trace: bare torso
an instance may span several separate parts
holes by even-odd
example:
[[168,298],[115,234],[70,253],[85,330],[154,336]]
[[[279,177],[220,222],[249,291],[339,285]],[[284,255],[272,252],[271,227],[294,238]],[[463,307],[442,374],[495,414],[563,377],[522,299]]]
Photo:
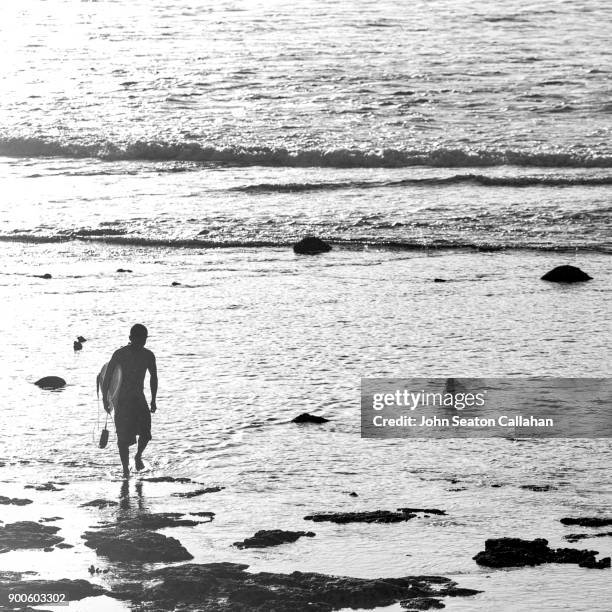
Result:
[[144,381],[147,370],[154,364],[154,357],[152,352],[145,348],[138,348],[128,345],[116,351],[113,357],[113,361],[121,367],[122,375],[122,380],[120,392],[120,397],[124,398],[144,395]]

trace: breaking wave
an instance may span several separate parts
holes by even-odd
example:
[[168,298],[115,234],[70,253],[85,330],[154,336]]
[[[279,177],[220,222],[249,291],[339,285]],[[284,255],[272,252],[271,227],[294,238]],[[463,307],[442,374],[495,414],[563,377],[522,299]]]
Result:
[[468,183],[484,186],[503,187],[529,187],[533,186],[556,187],[595,186],[612,185],[612,176],[596,177],[561,177],[539,176],[495,177],[476,174],[466,174],[440,178],[405,179],[393,181],[355,181],[333,182],[293,183],[265,183],[235,187],[230,190],[248,193],[285,193],[327,190],[383,188],[410,186],[441,186]]
[[133,160],[166,161],[187,161],[244,166],[367,168],[397,168],[415,166],[446,167],[487,167],[509,165],[528,167],[601,168],[612,168],[612,156],[558,151],[469,150],[445,148],[427,150],[391,149],[362,150],[349,148],[325,150],[321,149],[293,150],[260,146],[234,146],[222,148],[193,142],[150,142],[140,141],[124,145],[107,142],[98,142],[90,144],[59,142],[36,137],[2,137],[0,141],[0,155],[16,157],[43,157],[94,158],[113,161]]

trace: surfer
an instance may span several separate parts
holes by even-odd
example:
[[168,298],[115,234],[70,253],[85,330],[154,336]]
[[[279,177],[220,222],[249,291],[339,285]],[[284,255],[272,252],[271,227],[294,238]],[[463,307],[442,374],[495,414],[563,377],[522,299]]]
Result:
[[[129,446],[135,444],[138,435],[138,444],[135,459],[135,467],[137,471],[144,469],[142,454],[151,438],[151,413],[156,412],[156,400],[158,381],[155,355],[145,347],[148,335],[147,328],[141,324],[136,324],[130,329],[129,344],[115,351],[107,367],[102,386],[104,408],[107,412],[111,411],[108,393],[114,371],[118,366],[121,370],[121,383],[115,408],[115,423],[117,435],[117,441],[124,477],[129,477]],[[150,376],[151,404],[150,411],[144,393],[144,379],[148,369]]]

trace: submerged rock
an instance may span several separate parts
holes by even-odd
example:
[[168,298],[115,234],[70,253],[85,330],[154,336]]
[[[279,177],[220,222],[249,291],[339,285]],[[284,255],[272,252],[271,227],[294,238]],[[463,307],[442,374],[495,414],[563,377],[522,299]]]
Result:
[[448,281],[446,279],[438,278],[434,278],[433,282],[436,283],[444,283]]
[[297,531],[271,530],[260,530],[251,537],[240,542],[236,542],[232,545],[242,549],[247,548],[262,548],[275,546],[287,543],[291,543],[296,541],[301,537],[314,537],[315,533],[311,532]]
[[114,588],[115,596],[143,603],[146,609],[166,610],[179,609],[183,612],[210,610],[217,612],[233,612],[251,610],[286,612],[309,610],[313,612],[328,612],[345,608],[369,608],[389,606],[400,601],[408,601],[419,598],[474,595],[480,591],[457,588],[456,583],[445,577],[435,576],[366,579],[332,576],[315,573],[294,572],[290,574],[277,574],[269,572],[251,573],[246,571],[248,565],[231,563],[211,563],[207,564],[187,564],[163,568],[147,573],[140,584],[132,583],[117,584]]
[[97,499],[81,504],[80,507],[91,507],[104,508],[109,507],[118,506],[118,502],[111,500],[100,499]]
[[123,530],[133,530],[144,529],[153,530],[172,527],[183,526],[188,526],[190,527],[199,525],[202,522],[191,519],[181,519],[185,515],[181,513],[147,513],[110,523],[104,523],[102,527],[111,527]]
[[152,531],[144,529],[123,529],[119,527],[86,532],[81,536],[85,541],[85,545],[95,550],[98,555],[102,555],[113,561],[169,562],[190,560],[194,557],[185,549],[177,539]]
[[190,478],[184,477],[161,476],[159,477],[155,477],[141,478],[142,481],[152,482],[157,483],[163,482],[172,483],[193,483],[198,484]]
[[61,491],[64,489],[56,487],[56,483],[50,482],[45,483],[37,485],[27,485],[23,487],[26,489],[33,489],[39,491]]
[[204,494],[218,492],[224,489],[226,487],[207,487],[209,488],[200,489],[193,491],[173,493],[172,496],[177,497],[186,498],[190,498],[202,495]]
[[521,489],[530,490],[536,492],[545,492],[553,490],[557,490],[557,487],[556,487],[552,485],[535,485],[527,484],[525,485],[521,485],[520,487]]
[[118,268],[116,271],[119,273],[130,273],[133,271],[130,269]]
[[74,351],[78,351],[82,350],[83,347],[81,342],[77,340],[73,342],[73,349]]
[[314,415],[307,413],[302,413],[290,421],[293,423],[310,423],[319,424],[329,422],[329,419],[320,416]]
[[563,538],[570,542],[575,542],[584,539],[596,538],[601,537],[612,537],[612,531],[608,531],[606,532],[586,534],[568,534]]
[[564,518],[560,519],[560,522],[565,525],[576,525],[586,527],[601,527],[608,526],[612,525],[612,518],[600,517],[580,517],[576,518]]
[[23,498],[11,498],[3,496],[0,496],[0,505],[13,505],[22,506],[27,505],[33,503],[32,500],[27,499]]
[[415,599],[401,601],[399,604],[409,612],[416,612],[424,610],[442,609],[446,607],[441,600],[433,598],[413,598]]
[[313,236],[308,236],[293,245],[293,249],[296,254],[306,254],[311,255],[328,252],[332,250],[332,248],[329,244],[318,238]]
[[80,335],[77,338],[77,339],[80,343],[84,343],[88,340],[87,339]]
[[550,549],[546,539],[540,538],[533,540],[525,540],[517,538],[486,539],[485,549],[472,558],[480,565],[491,567],[510,567],[533,566],[545,563],[571,563],[578,564],[582,567],[597,568],[609,567],[609,557],[596,562],[595,556],[599,553],[597,551],[568,548]]
[[414,513],[401,511],[395,512],[383,510],[374,510],[376,511],[325,513],[318,513],[304,517],[304,520],[311,520],[317,522],[332,522],[342,524],[357,522],[370,523],[393,523],[407,521],[418,516]]
[[215,513],[213,512],[204,511],[201,511],[197,512],[191,512],[188,514],[195,516],[206,518],[209,518],[211,522],[215,517]]
[[593,278],[577,267],[569,265],[563,265],[554,268],[541,277],[541,280],[560,283],[572,283],[589,281]]
[[34,384],[44,389],[57,389],[66,386],[66,382],[63,378],[56,376],[46,376],[36,381]]
[[414,508],[408,507],[406,508],[398,508],[398,511],[406,513],[421,513],[433,515],[446,515],[446,511],[438,509],[432,508]]
[[29,521],[18,521],[20,522],[10,523],[0,527],[0,553],[12,550],[25,549],[43,549],[48,548],[62,542],[65,538],[55,535],[60,529],[59,527],[43,525],[37,522]]

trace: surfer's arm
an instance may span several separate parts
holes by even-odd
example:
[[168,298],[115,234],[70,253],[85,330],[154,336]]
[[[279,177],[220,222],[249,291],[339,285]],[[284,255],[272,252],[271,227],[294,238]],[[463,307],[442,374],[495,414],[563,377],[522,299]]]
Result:
[[157,371],[155,355],[152,352],[148,368],[150,375],[151,404],[151,412],[155,412],[156,408],[156,398],[158,387],[158,378]]

